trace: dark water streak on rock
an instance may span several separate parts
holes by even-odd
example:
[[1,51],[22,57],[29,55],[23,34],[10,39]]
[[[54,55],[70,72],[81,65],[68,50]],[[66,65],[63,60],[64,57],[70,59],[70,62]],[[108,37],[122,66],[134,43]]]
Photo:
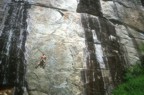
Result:
[[[85,95],[111,95],[111,91],[113,88],[114,87],[118,86],[122,81],[124,79],[122,79],[124,72],[126,64],[126,60],[123,46],[119,43],[119,39],[116,33],[114,26],[107,20],[103,18],[100,18],[93,16],[85,14],[82,14],[82,23],[85,33],[86,41],[87,51],[89,55],[87,57],[87,69],[83,70],[81,74],[82,74],[82,78],[84,83],[85,91]],[[105,68],[101,68],[100,64],[96,56],[94,44],[98,45],[100,44],[102,45],[102,49],[104,54],[103,58],[105,66]],[[95,43],[93,39],[93,35],[92,31],[95,31],[96,34],[98,39],[99,43]],[[108,76],[105,76],[105,72],[110,72],[110,76],[106,75]],[[109,80],[109,77],[111,77],[112,80]],[[96,80],[94,81],[93,82],[93,77]]]
[[[108,21],[104,19],[100,18],[100,23],[102,31],[101,36],[102,39],[101,40],[102,44],[103,43],[102,45],[105,51],[104,50],[105,54],[106,58],[107,56],[108,62],[107,62],[111,73],[114,86],[116,86],[121,83],[123,74],[124,72],[125,66],[127,65],[126,63],[125,56],[126,58],[125,54],[124,56],[125,52],[122,44],[119,43],[119,38],[116,34],[115,27]],[[114,38],[116,39],[111,39],[110,36],[116,37]]]
[[25,78],[26,63],[25,56],[25,43],[27,35],[27,21],[26,23],[27,15],[27,10],[29,6],[27,2],[19,2],[13,1],[10,3],[8,3],[7,7],[9,7],[8,14],[8,15],[4,24],[4,29],[3,27],[2,33],[0,37],[0,74],[0,87],[15,87],[15,95],[22,95],[23,92],[22,87],[24,86]]
[[[86,41],[87,51],[89,55],[88,54],[87,59],[86,66],[87,64],[87,69],[82,71],[82,77],[84,84],[85,89],[84,94],[85,95],[104,95],[104,83],[102,78],[102,74],[101,71],[100,66],[96,58],[96,56],[95,51],[93,38],[91,30],[95,29],[94,28],[93,26],[96,26],[92,23],[92,19],[91,18],[84,15],[82,15],[82,23],[85,33]],[[94,78],[95,80],[95,81],[93,80]]]
[[82,13],[86,13],[97,16],[102,16],[101,8],[100,4],[100,0],[79,0],[79,3],[77,8],[77,12]]

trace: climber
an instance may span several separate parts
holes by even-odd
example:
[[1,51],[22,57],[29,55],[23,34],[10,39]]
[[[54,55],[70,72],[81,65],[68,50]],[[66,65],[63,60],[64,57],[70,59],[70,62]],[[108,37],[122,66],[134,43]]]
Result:
[[40,59],[40,61],[36,67],[34,68],[38,68],[38,66],[40,66],[44,68],[45,66],[46,60],[46,56],[43,52],[43,54]]

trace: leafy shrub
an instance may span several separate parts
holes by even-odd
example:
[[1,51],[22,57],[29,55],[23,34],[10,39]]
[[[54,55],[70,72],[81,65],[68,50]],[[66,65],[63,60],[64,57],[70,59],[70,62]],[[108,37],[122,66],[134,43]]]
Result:
[[124,83],[120,85],[115,89],[113,91],[112,95],[144,95],[144,89],[143,91],[144,87],[144,68],[139,64],[137,64],[129,68],[126,72],[124,77],[125,81]]
[[139,46],[139,50],[140,52],[144,52],[144,43],[141,43]]
[[140,65],[142,64],[137,63],[137,64],[128,68],[125,74],[124,79],[127,81],[133,78],[136,78],[137,76],[144,75],[144,68]]

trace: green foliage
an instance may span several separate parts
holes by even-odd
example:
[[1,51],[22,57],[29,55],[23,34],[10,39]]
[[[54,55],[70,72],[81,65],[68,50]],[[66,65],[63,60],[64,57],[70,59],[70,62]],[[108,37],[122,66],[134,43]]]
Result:
[[144,95],[144,89],[143,91],[144,85],[144,68],[139,64],[136,65],[131,67],[127,70],[124,78],[125,80],[125,82],[117,87],[117,88],[113,90],[113,95]]
[[140,76],[139,76],[135,78],[131,79],[125,83],[122,84],[117,88],[113,91],[113,95],[144,95],[144,89],[143,91],[144,85],[144,75]]
[[143,43],[139,45],[139,48],[140,52],[144,52],[144,43]]
[[137,64],[129,68],[128,69],[125,74],[124,79],[127,81],[133,78],[136,78],[138,76],[144,75],[144,69],[138,62]]
[[[144,63],[140,64],[141,63],[136,63],[136,65],[132,66],[126,70],[124,77],[124,83],[120,85],[115,89],[113,90],[112,95],[144,95],[144,89],[143,91],[144,87]],[[139,50],[140,52],[144,52],[144,43],[143,43],[139,45]]]

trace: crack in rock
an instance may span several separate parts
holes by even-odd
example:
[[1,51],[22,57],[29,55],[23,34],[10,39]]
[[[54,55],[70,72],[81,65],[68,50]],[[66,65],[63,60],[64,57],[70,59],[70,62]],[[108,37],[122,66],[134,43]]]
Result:
[[64,9],[51,6],[49,6],[44,4],[38,3],[34,3],[36,4],[29,4],[31,5],[38,6],[42,7],[55,9],[61,11],[59,10],[64,11],[69,11],[65,9]]

